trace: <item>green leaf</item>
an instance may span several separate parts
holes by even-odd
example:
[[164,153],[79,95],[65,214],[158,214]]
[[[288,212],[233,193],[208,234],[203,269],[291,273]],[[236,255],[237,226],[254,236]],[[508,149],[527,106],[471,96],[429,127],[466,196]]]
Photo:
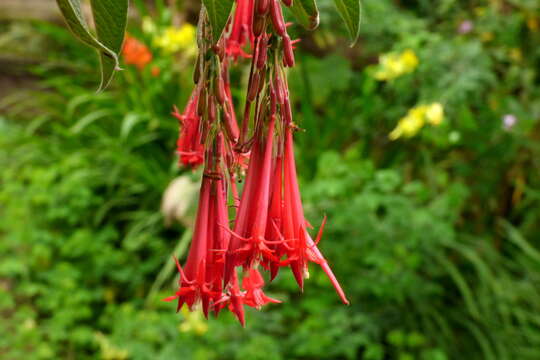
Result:
[[345,22],[350,36],[352,41],[351,47],[355,44],[357,40],[359,35],[361,15],[361,7],[360,0],[334,0],[334,3],[337,8],[339,13]]
[[203,0],[203,3],[206,9],[212,30],[212,35],[214,43],[217,43],[226,25],[233,6],[233,0]]
[[300,24],[309,30],[314,30],[319,24],[319,14],[317,6],[315,0],[295,0],[292,5],[291,10]]
[[80,0],[56,0],[70,31],[81,41],[99,52],[101,61],[101,81],[100,90],[107,86],[114,74],[114,70],[119,68],[118,54],[123,41],[127,19],[128,0],[91,0],[92,12],[96,26],[97,37],[92,34],[82,13]]
[[[98,40],[110,49],[116,54],[120,53],[123,41],[127,23],[128,0],[91,0],[92,11],[96,27],[96,31]],[[107,87],[113,77],[114,71],[119,68],[117,59],[112,58],[105,53],[100,53],[101,71],[101,80],[100,89]]]

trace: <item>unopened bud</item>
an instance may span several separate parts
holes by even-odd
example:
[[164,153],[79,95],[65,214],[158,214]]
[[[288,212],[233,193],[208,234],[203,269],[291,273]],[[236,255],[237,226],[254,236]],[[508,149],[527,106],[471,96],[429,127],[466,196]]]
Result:
[[288,67],[293,67],[295,63],[293,48],[292,43],[290,37],[286,34],[283,38],[284,59],[285,65]]
[[253,20],[253,33],[255,37],[257,37],[261,35],[263,33],[265,25],[265,21],[266,17],[265,16],[261,16],[257,14],[256,14]]
[[288,125],[292,124],[292,112],[289,98],[287,96],[284,100],[284,105],[282,108],[282,115],[284,119],[286,124]]
[[204,114],[204,113],[206,106],[206,90],[204,89],[202,89],[198,101],[197,108],[197,112],[198,116],[202,117]]
[[265,15],[267,14],[270,7],[270,1],[272,0],[258,0],[256,10],[259,15]]
[[195,84],[198,84],[199,80],[200,82],[201,75],[200,56],[198,56],[196,62],[193,75],[193,80]]
[[250,102],[254,101],[258,93],[259,89],[260,74],[258,72],[254,72],[250,82],[248,91],[247,98]]
[[275,29],[278,35],[283,36],[286,34],[286,28],[282,12],[281,6],[279,2],[279,0],[270,0],[271,2],[271,8],[270,10],[272,22]]
[[236,143],[238,139],[239,133],[238,128],[236,124],[234,124],[235,120],[228,109],[224,109],[223,116],[224,123],[225,127],[225,130],[229,139],[234,143]]
[[277,76],[275,79],[275,92],[278,105],[279,104],[284,104],[285,94],[283,87],[283,85],[281,81]]
[[217,113],[215,97],[211,95],[209,96],[208,97],[208,114],[209,122],[213,124],[216,119],[216,113]]
[[258,69],[259,69],[263,68],[266,63],[267,59],[267,38],[268,37],[264,36],[260,39],[258,50],[257,64],[256,64]]
[[222,76],[218,74],[215,80],[214,87],[214,93],[216,98],[219,103],[219,104],[223,105],[225,103],[226,97],[224,82]]
[[277,100],[276,93],[273,87],[270,87],[270,114],[275,114],[277,110]]

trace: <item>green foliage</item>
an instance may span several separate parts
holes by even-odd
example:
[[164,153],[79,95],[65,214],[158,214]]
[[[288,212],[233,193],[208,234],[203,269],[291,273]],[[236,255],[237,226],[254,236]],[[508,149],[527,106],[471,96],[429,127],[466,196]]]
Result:
[[334,0],[334,3],[340,15],[345,23],[351,39],[353,45],[357,40],[360,34],[361,7],[359,0]]
[[[538,144],[540,114],[538,5],[530,1],[493,2],[431,1],[365,1],[361,43],[351,50],[335,33],[341,23],[330,0],[320,2],[321,27],[298,46],[298,66],[290,72],[291,93],[295,101],[295,122],[307,131],[298,133],[298,165],[307,216],[315,227],[327,214],[326,232],[320,245],[351,301],[349,308],[340,304],[322,271],[314,267],[301,297],[291,275],[283,272],[269,288],[272,296],[285,301],[259,312],[247,310],[248,328],[241,329],[230,314],[207,322],[197,313],[174,313],[174,306],[160,301],[173,290],[174,275],[167,277],[171,252],[187,246],[181,239],[186,230],[178,224],[166,229],[158,207],[163,191],[177,174],[174,151],[178,123],[169,115],[173,104],[182,107],[191,90],[191,59],[188,52],[171,55],[156,46],[154,40],[170,23],[172,15],[164,6],[155,16],[155,29],[148,33],[135,24],[129,32],[148,45],[154,60],[142,70],[126,63],[108,92],[95,94],[94,70],[97,64],[90,50],[72,41],[70,34],[55,25],[17,24],[0,36],[0,47],[10,43],[19,52],[23,43],[35,46],[31,56],[43,56],[31,70],[38,79],[37,89],[14,93],[0,100],[4,117],[0,118],[0,235],[0,332],[0,354],[7,359],[174,359],[366,359],[435,360],[458,359],[539,359],[540,350],[540,148]],[[388,135],[411,108],[435,102],[444,106],[444,120],[438,125],[423,126],[413,137],[391,141]],[[378,55],[412,50],[419,62],[413,70],[386,81],[376,79]],[[233,81],[243,81],[246,73],[233,73]],[[505,123],[507,115],[515,116],[515,123]],[[159,76],[152,75],[151,67],[159,67]],[[233,88],[234,97],[245,96]]]
[[128,0],[92,0],[91,5],[97,36],[94,36],[90,31],[83,13],[82,13],[80,0],[57,0],[57,3],[65,19],[68,26],[75,36],[81,41],[97,50],[100,55],[101,82],[100,89],[104,89],[108,85],[112,78],[115,70],[119,70],[119,62],[118,57],[123,41],[127,22]]
[[233,5],[234,4],[232,0],[203,0],[203,3],[208,15],[208,18],[211,24],[213,41],[217,42],[220,38],[228,21]]
[[313,0],[297,0],[299,1],[294,1],[291,10],[295,16],[298,22],[308,30],[312,30],[316,28],[319,24],[319,13],[316,2]]

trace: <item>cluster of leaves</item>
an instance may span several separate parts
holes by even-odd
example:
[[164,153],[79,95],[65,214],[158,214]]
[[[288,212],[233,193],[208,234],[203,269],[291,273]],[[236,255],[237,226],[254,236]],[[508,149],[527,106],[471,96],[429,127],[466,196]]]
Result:
[[[0,322],[0,352],[5,358],[61,359],[65,358],[154,359],[184,357],[190,359],[480,359],[538,359],[540,346],[540,146],[539,27],[538,4],[530,1],[413,1],[401,6],[390,0],[365,2],[362,37],[354,50],[335,33],[342,20],[334,15],[332,0],[320,0],[321,28],[310,36],[299,30],[304,40],[297,53],[299,66],[290,75],[297,123],[308,131],[299,135],[299,171],[308,214],[328,213],[327,231],[320,245],[351,299],[351,307],[342,307],[321,272],[314,268],[305,296],[299,296],[292,276],[279,276],[272,296],[288,301],[278,308],[249,313],[248,330],[241,330],[230,315],[204,323],[200,317],[181,312],[177,315],[159,299],[171,291],[168,286],[153,294],[156,279],[185,229],[178,225],[165,229],[159,207],[162,192],[177,173],[173,152],[178,124],[169,116],[171,104],[183,104],[191,88],[189,67],[176,68],[165,53],[156,59],[161,69],[159,77],[126,65],[107,92],[96,93],[93,51],[76,44],[65,30],[44,24],[29,26],[29,38],[41,33],[49,58],[34,70],[41,90],[7,96],[0,103],[9,116],[0,120],[0,176],[0,313],[7,321]],[[391,141],[388,136],[400,118],[419,103],[444,103],[445,119],[440,126],[425,128],[413,138]],[[390,81],[379,81],[373,76],[379,54],[412,49],[419,58],[418,69]],[[162,7],[159,23],[169,23],[171,14]],[[503,117],[510,114],[518,121],[505,127]],[[146,40],[135,24],[130,32]],[[467,31],[459,31],[463,22],[470,22]]]
[[[90,4],[95,25],[95,35],[89,27],[81,8],[81,0],[57,0],[58,5],[64,17],[69,28],[78,39],[98,51],[100,59],[101,81],[99,89],[104,89],[111,81],[115,71],[120,69],[119,57],[127,23],[129,0],[92,0]],[[206,12],[212,31],[214,42],[219,40],[229,20],[234,4],[234,0],[201,0],[205,11],[201,13],[203,17]],[[359,36],[360,16],[360,0],[334,0],[335,6],[344,21],[350,36],[354,44]],[[308,29],[312,30],[317,27],[319,16],[316,0],[298,0],[293,3],[291,10],[298,22]]]

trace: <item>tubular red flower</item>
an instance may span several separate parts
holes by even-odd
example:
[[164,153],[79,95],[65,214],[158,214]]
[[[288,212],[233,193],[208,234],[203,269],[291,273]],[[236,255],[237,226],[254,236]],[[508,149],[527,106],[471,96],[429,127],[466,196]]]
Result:
[[259,309],[263,306],[269,303],[281,303],[281,300],[274,299],[265,295],[262,289],[265,283],[263,278],[259,271],[254,268],[250,268],[248,274],[249,275],[244,276],[242,283],[243,287],[246,291],[244,298],[244,303],[249,306]]
[[[207,318],[210,307],[221,298],[223,287],[222,281],[225,262],[224,258],[229,241],[228,224],[228,213],[226,201],[226,191],[223,177],[220,169],[221,165],[221,156],[223,149],[223,136],[218,136],[212,149],[209,149],[201,187],[199,204],[193,237],[187,260],[183,270],[177,260],[177,266],[180,274],[179,289],[174,296],[167,298],[166,300],[178,299],[178,310],[185,302],[191,310],[194,305],[200,301],[205,315]],[[216,308],[216,314],[220,310]]]
[[270,197],[270,183],[275,117],[271,116],[268,126],[268,134],[264,145],[259,135],[253,146],[245,188],[241,199],[234,230],[230,243],[225,273],[226,283],[233,268],[241,265],[249,269],[265,258],[273,259],[272,251],[267,245],[265,235]]
[[[340,285],[324,257],[317,247],[317,245],[312,239],[307,230],[308,223],[304,216],[297,178],[294,156],[293,137],[291,128],[289,125],[286,130],[284,170],[284,212],[286,218],[284,228],[284,233],[285,239],[293,240],[291,245],[292,249],[288,254],[291,269],[300,287],[303,288],[303,279],[308,276],[308,261],[314,262],[320,265],[330,280],[341,299],[345,304],[349,303]],[[326,219],[324,219],[317,237],[317,244],[320,240]]]
[[237,0],[235,14],[233,19],[231,32],[226,43],[226,54],[236,60],[239,56],[248,58],[249,56],[243,49],[247,43],[253,44],[254,38],[252,28],[253,24],[254,0]]
[[[294,124],[285,68],[294,66],[294,43],[287,34],[287,25],[284,21],[281,5],[292,6],[293,0],[237,0],[234,16],[223,37],[215,44],[211,45],[211,33],[206,22],[201,22],[199,45],[200,49],[194,80],[197,85],[183,114],[173,113],[181,122],[181,130],[177,145],[181,164],[193,167],[205,163],[193,239],[184,268],[176,261],[180,277],[178,291],[165,301],[178,300],[178,309],[185,303],[191,309],[199,303],[206,317],[211,310],[217,315],[226,307],[245,325],[244,305],[260,309],[264,304],[281,302],[263,293],[265,282],[259,268],[270,272],[270,282],[276,277],[281,267],[289,267],[302,290],[308,273],[308,264],[313,261],[321,266],[343,302],[348,304],[348,300],[327,262],[318,247],[326,221],[325,217],[314,241],[306,228],[311,227],[305,218],[297,177],[293,141]],[[229,64],[240,56],[252,58],[241,129],[238,124],[229,81]],[[234,229],[229,228],[229,199],[234,210]],[[246,177],[242,192],[237,187],[237,180]],[[246,54],[248,43],[253,56]],[[275,31],[266,31],[272,25]]]
[[177,108],[175,106],[172,115],[178,119],[181,125],[180,134],[177,143],[177,152],[179,155],[179,163],[182,165],[194,168],[202,164],[204,160],[204,148],[201,130],[200,118],[197,112],[198,94],[196,89],[192,94],[183,114],[179,113]]
[[214,299],[217,300],[220,295],[211,291],[211,282],[207,282],[206,269],[206,260],[208,248],[207,240],[210,206],[210,191],[211,183],[209,179],[205,178],[202,183],[196,222],[194,234],[187,261],[183,270],[178,261],[176,260],[177,267],[180,274],[179,287],[178,291],[172,296],[163,300],[167,301],[171,301],[176,298],[178,301],[177,312],[185,302],[192,311],[194,305],[200,301],[203,303],[203,312],[207,317],[210,301]]

